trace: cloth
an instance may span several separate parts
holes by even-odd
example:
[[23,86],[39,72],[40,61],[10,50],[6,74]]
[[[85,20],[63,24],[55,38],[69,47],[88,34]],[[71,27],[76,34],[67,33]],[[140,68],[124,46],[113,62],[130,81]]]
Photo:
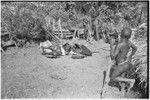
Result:
[[76,44],[73,45],[72,50],[74,53],[80,54],[81,50],[80,45],[76,43]]
[[86,56],[79,54],[75,54],[77,55],[72,55],[71,58],[74,59],[82,59]]
[[83,50],[79,53],[87,56],[92,56],[92,52],[86,47],[87,46],[81,45],[81,50]]
[[61,46],[61,50],[63,57],[65,55],[65,51],[63,47],[61,45],[60,48]]
[[47,49],[43,49],[43,53],[46,54],[50,54],[52,51],[53,50]]
[[66,43],[62,46],[65,51],[65,55],[68,55],[71,50],[71,45],[68,43]]
[[92,56],[92,52],[85,46],[84,45],[74,44],[73,48],[72,46],[72,50],[74,53],[81,54],[87,56]]
[[74,55],[78,53],[76,53],[71,50],[69,53],[69,54]]
[[48,40],[44,42],[41,42],[40,44],[40,48],[48,48],[52,46],[52,43]]

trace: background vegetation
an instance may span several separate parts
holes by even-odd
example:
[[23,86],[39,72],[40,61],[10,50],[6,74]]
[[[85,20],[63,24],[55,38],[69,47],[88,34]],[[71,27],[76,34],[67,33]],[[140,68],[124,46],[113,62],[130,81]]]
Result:
[[[138,73],[138,77],[142,81],[138,84],[147,91],[147,82],[148,84],[147,77],[147,42],[146,44],[147,37],[147,27],[141,28],[139,28],[140,25],[147,22],[148,3],[146,2],[1,2],[1,34],[10,33],[12,39],[20,43],[20,41],[24,41],[24,45],[27,42],[32,43],[35,37],[43,38],[49,34],[45,31],[45,28],[49,30],[51,32],[53,32],[52,23],[52,18],[56,19],[61,18],[61,22],[62,28],[66,29],[70,29],[73,27],[83,28],[84,23],[85,25],[89,24],[92,31],[96,31],[99,34],[106,31],[106,32],[110,32],[114,31],[114,29],[120,34],[121,30],[125,27],[127,26],[131,28],[132,29],[136,29],[136,30],[133,35],[133,39],[137,45],[139,49],[138,48],[138,52],[135,57],[134,60],[139,60],[139,64],[136,68],[136,72]],[[142,41],[142,44],[139,44],[139,41]],[[141,55],[145,54],[145,56]],[[97,40],[96,36],[95,39]],[[142,51],[142,53],[139,52]]]

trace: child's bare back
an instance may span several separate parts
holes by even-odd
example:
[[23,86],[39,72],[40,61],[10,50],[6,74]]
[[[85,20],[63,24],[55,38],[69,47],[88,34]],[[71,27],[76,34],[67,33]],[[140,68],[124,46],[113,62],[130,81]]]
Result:
[[121,43],[117,45],[120,47],[120,50],[118,54],[115,59],[116,63],[118,64],[123,62],[127,59],[127,55],[129,51],[130,48],[128,43]]
[[118,47],[119,51],[115,59],[116,63],[119,64],[127,60],[128,60],[127,57],[128,54],[130,49],[132,49],[137,48],[133,45],[135,44],[132,44],[129,40],[125,42],[123,42],[118,44],[115,49],[117,49]]
[[126,42],[119,43],[116,47],[115,49],[119,50],[117,51],[118,53],[115,58],[116,59],[114,59],[116,63],[115,63],[114,67],[115,65],[115,69],[116,68],[111,77],[114,79],[115,78],[118,76],[119,76],[128,69],[129,69],[130,65],[130,62],[128,56],[127,58],[127,54],[128,54],[130,49],[133,48],[132,43],[131,45],[130,41],[126,41]]

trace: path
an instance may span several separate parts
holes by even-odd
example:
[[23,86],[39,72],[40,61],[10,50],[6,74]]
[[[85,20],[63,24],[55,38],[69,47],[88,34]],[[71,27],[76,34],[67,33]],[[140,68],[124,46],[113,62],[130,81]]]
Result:
[[[104,50],[100,50],[99,48],[105,47],[109,50],[109,45],[103,43],[102,41],[96,42],[92,45],[89,44],[84,41],[80,41],[80,43],[82,43],[87,46],[90,50],[95,51],[99,51],[99,53],[94,53],[92,57],[87,57],[83,59],[71,59],[71,56],[64,56],[60,58],[56,59],[52,59],[48,58],[45,57],[40,54],[40,51],[37,46],[35,47],[26,48],[16,51],[18,50],[12,49],[7,51],[5,55],[2,55],[2,65],[1,69],[2,81],[2,98],[6,97],[7,98],[20,98],[18,97],[33,98],[37,97],[40,98],[48,98],[46,97],[53,98],[100,98],[100,92],[102,85],[103,75],[103,71],[107,69],[107,65],[106,67],[107,62],[106,58],[109,54],[109,52]],[[110,97],[115,97],[114,95]]]

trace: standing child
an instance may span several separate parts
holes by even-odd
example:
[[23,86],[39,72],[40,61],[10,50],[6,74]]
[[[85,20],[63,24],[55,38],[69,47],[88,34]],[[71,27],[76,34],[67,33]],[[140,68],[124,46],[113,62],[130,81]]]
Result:
[[[120,38],[121,36],[120,42],[116,45],[114,49],[113,48],[113,44],[114,43],[110,42],[110,49],[111,49],[110,51],[111,59],[115,61],[115,64],[112,66],[110,76],[111,81],[117,81],[122,82],[120,81],[129,82],[130,84],[130,88],[132,88],[134,84],[135,80],[133,79],[129,79],[121,77],[120,77],[122,73],[126,72],[131,66],[131,61],[132,57],[135,53],[137,51],[137,47],[129,40],[131,36],[131,32],[132,32],[130,28],[124,28],[121,33],[121,34]],[[129,56],[128,58],[127,56],[128,54],[130,49],[132,49],[132,51],[130,55]]]

